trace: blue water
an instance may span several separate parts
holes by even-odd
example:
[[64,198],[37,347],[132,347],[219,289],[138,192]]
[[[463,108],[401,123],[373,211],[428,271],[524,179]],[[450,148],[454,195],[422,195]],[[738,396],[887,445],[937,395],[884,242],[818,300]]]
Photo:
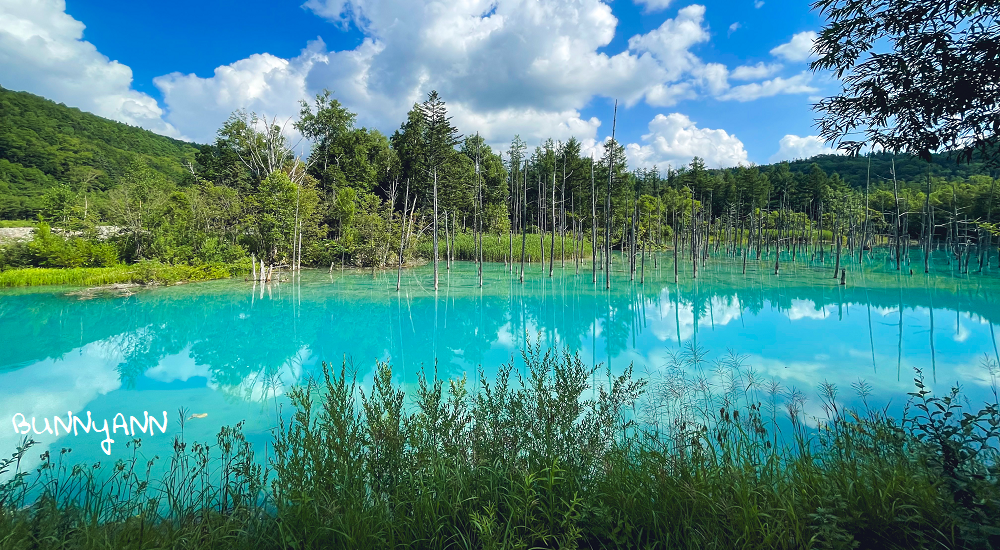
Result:
[[[696,345],[714,358],[730,350],[743,354],[760,379],[773,379],[812,398],[821,382],[833,382],[849,395],[851,384],[864,379],[874,390],[869,400],[899,411],[913,385],[914,366],[924,370],[929,386],[940,393],[959,381],[974,404],[992,399],[993,376],[981,365],[986,358],[999,361],[996,334],[1000,320],[1000,274],[958,275],[940,258],[929,276],[883,262],[870,263],[862,271],[850,263],[845,287],[832,277],[833,263],[783,262],[779,276],[774,275],[774,261],[750,261],[744,275],[741,260],[711,259],[692,280],[689,260],[680,266],[679,284],[675,284],[671,256],[662,254],[656,266],[648,260],[643,281],[631,281],[617,255],[610,291],[605,290],[602,271],[595,288],[588,263],[577,272],[572,260],[563,269],[557,259],[553,276],[536,263],[528,265],[524,284],[502,264],[486,264],[482,289],[477,282],[475,263],[456,263],[448,271],[442,262],[439,292],[434,292],[431,265],[404,270],[401,291],[396,293],[396,271],[304,271],[298,280],[261,287],[236,279],[137,290],[127,295],[114,292],[83,293],[67,287],[0,291],[0,450],[6,457],[22,438],[15,418],[36,419],[32,436],[39,444],[28,465],[43,451],[72,448],[72,461],[106,461],[131,456],[123,430],[111,435],[110,455],[101,450],[104,434],[57,435],[44,431],[45,419],[81,415],[112,427],[116,415],[168,417],[166,432],[143,436],[142,454],[169,456],[173,436],[179,433],[178,410],[206,416],[189,418],[184,429],[185,440],[213,442],[220,427],[245,421],[244,432],[264,459],[279,414],[288,415],[287,388],[321,371],[319,362],[348,363],[364,387],[370,386],[377,360],[392,362],[397,383],[411,389],[421,369],[437,369],[440,377],[468,376],[471,384],[513,358],[517,366],[525,336],[576,351],[589,364],[604,363],[618,374],[631,363],[638,375],[659,373],[671,354]],[[806,415],[822,415],[819,399],[811,398],[805,405]]]

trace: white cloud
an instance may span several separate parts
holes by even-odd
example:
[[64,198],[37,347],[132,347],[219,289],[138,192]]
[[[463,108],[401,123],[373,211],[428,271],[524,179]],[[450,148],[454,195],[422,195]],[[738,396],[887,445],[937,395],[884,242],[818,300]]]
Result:
[[101,54],[94,45],[82,39],[85,26],[66,13],[64,0],[1,0],[0,5],[0,72],[3,76],[2,85],[8,89],[25,90],[107,118],[146,128],[172,137],[182,137],[176,128],[162,120],[163,111],[154,99],[131,88],[132,72],[130,68]]
[[350,0],[308,0],[301,6],[310,10],[331,22],[345,25],[351,20],[350,4]]
[[[372,39],[373,48],[350,69],[365,72],[364,80],[358,82],[360,99],[379,102],[381,106],[396,105],[392,118],[397,125],[414,100],[422,100],[431,89],[437,89],[449,103],[461,103],[478,112],[521,107],[559,111],[582,108],[595,94],[638,100],[645,88],[664,79],[656,61],[625,52],[612,56],[596,52],[613,39],[617,22],[608,5],[597,0],[582,0],[573,4],[552,0],[522,3],[470,0],[446,7],[431,1],[392,0],[381,2],[354,0],[342,4],[341,14],[348,10],[353,21]],[[317,89],[345,73],[320,67],[309,76],[310,89]],[[406,25],[399,24],[399,13],[407,13]],[[317,13],[329,16],[337,6]]]
[[[669,289],[663,289],[658,299],[646,299],[646,308],[655,313],[647,317],[650,332],[661,341],[685,342],[691,338],[695,331],[695,307],[690,301],[671,296]],[[734,321],[740,319],[742,310],[738,296],[717,295],[711,298],[710,302],[698,308],[699,313],[697,323],[704,326],[710,323],[717,327],[725,326]],[[654,365],[660,362],[645,360],[638,364]]]
[[824,306],[817,308],[815,302],[809,300],[793,299],[788,309],[784,312],[791,321],[807,318],[808,319],[823,319],[828,318],[832,310],[832,306]]
[[710,37],[707,28],[703,24],[706,7],[695,4],[681,9],[675,19],[668,19],[656,29],[644,35],[635,35],[628,40],[629,49],[640,53],[647,52],[657,59],[666,72],[668,81],[676,80],[684,73],[700,65],[699,59],[689,51],[691,47],[699,43],[708,41]]
[[757,9],[762,8],[765,2],[762,0],[755,0],[754,3],[754,8]]
[[837,154],[837,151],[826,145],[824,141],[817,136],[806,136],[802,137],[790,134],[784,136],[779,143],[779,151],[770,157],[769,162],[779,162],[785,160],[803,159],[822,154]]
[[812,31],[805,31],[793,35],[792,39],[788,42],[780,45],[770,50],[772,55],[786,59],[787,61],[800,62],[808,60],[815,57],[812,51],[813,45],[818,36],[816,32]]
[[208,365],[198,364],[191,355],[191,346],[189,345],[178,353],[167,355],[159,360],[158,364],[146,370],[144,376],[151,379],[166,383],[177,381],[186,381],[194,377],[203,377],[210,381],[213,377]]
[[517,109],[513,108],[481,112],[471,110],[463,103],[450,108],[449,114],[453,116],[453,123],[459,128],[474,128],[488,143],[499,145],[504,149],[509,146],[511,138],[516,134],[529,143],[541,142],[548,138],[560,141],[567,141],[571,136],[583,141],[594,141],[601,122],[596,116],[584,121],[577,110],[555,111],[543,111],[532,109]]
[[[327,87],[350,109],[358,113],[358,123],[390,132],[404,120],[407,110],[433,89],[439,90],[459,128],[477,130],[491,143],[507,142],[516,133],[533,145],[545,137],[564,139],[571,135],[596,142],[599,119],[582,120],[579,113],[595,96],[619,98],[626,107],[644,99],[651,105],[664,106],[697,96],[697,88],[719,93],[727,87],[724,65],[704,64],[689,49],[710,39],[704,21],[705,7],[698,5],[687,6],[648,34],[633,36],[626,51],[611,56],[597,51],[611,42],[618,22],[607,3],[597,0],[544,0],[535,2],[466,0],[446,8],[430,0],[310,0],[304,6],[336,24],[353,23],[368,37],[354,50],[330,52],[320,39],[313,42],[297,58],[285,60],[263,53],[219,68],[211,78],[174,74],[155,79],[171,111],[168,120],[196,134],[204,142],[233,110],[242,107],[281,116],[295,115],[298,100]],[[399,24],[398,13],[407,13],[407,25]]]
[[744,65],[736,67],[730,74],[730,77],[735,80],[757,80],[766,78],[778,72],[783,66],[779,63],[766,64],[759,61],[756,65]]
[[812,75],[806,71],[799,74],[789,78],[778,77],[758,83],[752,83],[733,87],[725,94],[719,99],[745,102],[781,94],[812,93],[819,90],[809,85]]
[[991,372],[984,364],[981,358],[976,359],[971,359],[963,364],[955,365],[955,379],[963,381],[966,384],[970,382],[984,388],[990,389],[1000,383],[995,372]]
[[281,366],[274,368],[264,367],[245,376],[238,385],[216,385],[213,381],[206,385],[210,390],[216,390],[235,399],[242,399],[249,402],[262,403],[269,399],[284,395],[286,390],[296,385],[301,381],[303,374],[303,365],[309,361],[313,353],[306,346],[302,346],[296,354],[288,358]]
[[747,162],[747,152],[739,139],[723,130],[698,128],[695,122],[683,114],[673,113],[668,115],[658,114],[648,125],[649,133],[642,136],[643,145],[632,143],[625,146],[630,166],[638,167],[665,166],[669,164],[675,166],[688,164],[694,156],[702,157],[708,167],[727,167]]
[[652,87],[646,92],[645,99],[646,103],[655,107],[663,107],[672,106],[682,100],[695,98],[697,95],[691,83],[687,82],[669,85],[659,84]]
[[729,88],[728,79],[729,72],[725,65],[716,63],[710,63],[700,67],[694,71],[698,76],[700,84],[706,88],[712,95],[717,95],[723,92]]
[[[705,95],[745,101],[777,93],[792,93],[802,88],[801,77],[730,88],[728,67],[717,63],[704,63],[691,49],[710,40],[704,5],[688,5],[648,33],[630,37],[627,50],[611,55],[601,52],[613,39],[619,22],[605,0],[459,0],[446,6],[435,0],[308,0],[303,6],[336,25],[354,25],[366,38],[352,50],[330,51],[320,38],[308,43],[297,57],[286,59],[262,52],[219,67],[207,78],[174,72],[153,79],[163,96],[163,109],[150,97],[130,89],[131,69],[106,58],[82,38],[83,25],[65,13],[65,4],[58,0],[33,0],[22,5],[0,0],[0,67],[7,86],[13,85],[169,135],[183,135],[207,143],[233,110],[245,108],[281,121],[297,116],[299,102],[326,88],[358,116],[359,124],[389,132],[397,128],[411,106],[438,89],[462,131],[479,131],[490,143],[505,143],[518,133],[532,146],[548,136],[563,140],[572,135],[597,147],[599,119],[584,120],[579,113],[597,97],[616,98],[627,108],[641,101],[657,108],[671,105]],[[667,0],[639,0],[648,10],[667,8]],[[748,69],[737,69],[732,78],[746,77]],[[400,24],[399,13],[407,14],[406,24]]]
[[952,335],[952,339],[956,342],[962,343],[966,341],[972,333],[964,326],[958,323],[956,334]]
[[307,98],[306,77],[323,43],[313,43],[298,57],[288,61],[269,54],[256,54],[231,64],[216,68],[211,78],[201,78],[194,74],[171,73],[154,79],[155,85],[160,89],[169,111],[168,120],[188,133],[198,142],[207,143],[214,141],[216,131],[235,109],[245,108],[270,117],[278,117],[279,124],[298,114],[298,100]]
[[733,22],[729,27],[729,35],[730,35],[741,27],[741,24],[738,22]]
[[[121,385],[120,377],[116,369],[118,358],[109,342],[94,342],[83,346],[68,354],[73,356],[73,360],[47,359],[24,368],[0,374],[0,418],[6,422],[6,427],[0,431],[0,448],[5,455],[18,445],[22,436],[13,431],[11,420],[18,412],[28,419],[36,418],[40,428],[44,426],[43,417],[52,422],[53,417],[59,415],[65,418],[68,411],[86,416],[86,411],[97,397],[119,389]],[[21,466],[29,471],[39,462],[36,457],[46,449],[53,451],[59,447],[55,445],[67,437],[65,433],[39,435],[32,433],[32,437],[40,444],[26,456],[26,463]],[[95,420],[100,421],[103,417],[97,416]],[[0,481],[6,476],[0,475]]]
[[[231,112],[242,107],[281,119],[297,115],[298,103],[326,87],[358,115],[359,123],[392,132],[414,102],[422,101],[431,89],[439,90],[456,116],[481,120],[501,131],[557,136],[568,129],[596,139],[597,120],[583,121],[578,114],[595,96],[620,98],[626,107],[650,95],[664,104],[692,94],[677,81],[702,64],[683,47],[708,38],[701,26],[705,8],[690,5],[650,34],[634,37],[642,51],[627,50],[612,56],[598,51],[613,40],[618,21],[603,0],[562,1],[464,0],[445,7],[433,0],[309,0],[304,6],[337,25],[354,24],[366,37],[356,49],[331,52],[320,39],[309,43],[296,58],[284,59],[262,52],[220,67],[207,79],[191,74],[172,73],[153,79],[163,96],[164,110],[151,97],[131,90],[131,69],[100,54],[93,45],[82,40],[84,25],[66,14],[62,0],[39,0],[18,3],[0,0],[0,70],[6,87],[25,89],[99,114],[179,137],[178,127],[197,141],[208,142]],[[667,2],[657,0],[647,5],[662,8]],[[399,24],[399,13],[407,13],[406,25]],[[537,115],[530,121],[523,113]]]
[[667,8],[671,4],[672,0],[634,0],[636,5],[644,5],[646,13],[650,12],[659,11]]

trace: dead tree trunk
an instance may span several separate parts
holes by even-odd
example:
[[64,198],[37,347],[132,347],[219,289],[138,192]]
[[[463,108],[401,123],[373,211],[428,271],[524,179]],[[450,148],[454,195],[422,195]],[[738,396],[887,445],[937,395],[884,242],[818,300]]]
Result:
[[408,201],[408,197],[409,179],[407,179],[407,184],[404,196],[404,207],[400,221],[400,231],[401,229],[399,256],[396,291],[399,292],[401,284],[401,275],[403,264],[404,251],[406,232],[406,212]]
[[[451,245],[452,241],[450,237],[449,228],[449,217],[447,209],[444,213],[444,226],[446,245],[446,269],[450,271],[451,263]],[[455,223],[452,221],[452,225]]]
[[679,282],[678,277],[678,263],[679,259],[678,254],[678,238],[679,232],[677,224],[677,216],[676,205],[673,212],[672,234],[673,232],[673,253],[674,283],[676,284]]
[[[989,266],[989,260],[990,250],[992,247],[992,233],[989,228],[981,231],[986,234],[985,235],[987,239],[985,247],[981,247],[985,252],[980,255],[979,266],[979,271],[982,272],[985,258],[985,265],[988,270]],[[987,215],[985,222],[989,225],[991,223],[992,213],[992,205],[994,193],[995,178],[992,178],[990,190],[990,196],[988,204]]]
[[836,253],[835,268],[833,276],[835,280],[838,276],[840,268],[840,264],[842,245],[842,239],[843,221],[841,216],[837,215],[840,211],[835,210],[834,235],[836,239]]
[[900,209],[898,193],[898,186],[894,166],[894,157],[892,160],[892,173],[894,189],[893,187],[896,208],[894,228],[895,232],[895,250],[897,271],[901,270],[901,246]]
[[520,272],[520,281],[522,284],[524,280],[525,260],[526,236],[526,202],[527,204],[526,187],[527,160],[525,162],[524,179],[522,187],[523,196],[521,201],[521,218],[520,222],[522,234],[522,240],[521,259],[520,263],[521,267]]
[[436,292],[439,288],[439,265],[438,267],[439,257],[438,228],[438,191],[436,166],[433,171],[433,213],[434,217],[433,224],[433,250],[434,272],[434,288]]
[[551,209],[551,216],[552,220],[551,233],[550,254],[549,277],[553,277],[554,265],[554,254],[556,233],[557,217],[557,211],[555,202],[556,194],[556,174],[554,169],[553,173],[551,198],[552,196]]
[[591,184],[592,206],[591,227],[592,225],[592,281],[596,286],[597,280],[597,268],[596,215],[596,195],[594,173],[594,159],[592,155],[591,164]]
[[537,216],[540,239],[540,260],[543,273],[544,273],[544,197],[543,180],[539,173],[538,194],[538,214]]
[[611,252],[610,236],[611,216],[611,198],[613,183],[614,164],[613,159],[615,140],[617,101],[616,99],[613,120],[613,128],[611,140],[609,143],[608,167],[609,171],[608,190],[607,188],[605,215],[605,239],[606,255],[605,259],[606,267],[606,289],[610,290]]
[[930,163],[928,163],[927,186],[927,190],[925,199],[924,218],[922,232],[924,235],[924,241],[923,245],[924,251],[924,263],[925,273],[929,273],[929,260],[931,236],[933,232],[933,226],[931,222],[930,196],[931,192],[931,182]]
[[697,256],[696,235],[695,204],[692,192],[691,203],[691,231],[690,235],[691,239],[691,254],[693,269],[693,278],[697,279]]

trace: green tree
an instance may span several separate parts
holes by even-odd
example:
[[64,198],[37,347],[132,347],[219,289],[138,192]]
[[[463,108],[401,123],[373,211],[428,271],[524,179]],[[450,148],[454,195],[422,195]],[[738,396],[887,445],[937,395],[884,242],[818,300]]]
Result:
[[[455,170],[455,164],[461,161],[455,149],[462,137],[452,123],[444,102],[436,90],[428,93],[428,99],[418,107],[424,121],[424,133],[422,143],[423,166],[429,172],[422,178],[433,186],[434,174],[437,174],[437,185],[449,191],[457,190],[459,186],[455,180],[467,175],[460,170]],[[445,193],[445,200],[451,200],[450,193]],[[431,195],[438,190],[431,189]]]
[[[331,92],[325,89],[314,99],[315,111],[304,99],[300,103],[301,107],[299,120],[294,124],[295,128],[314,143],[311,164],[319,174],[325,173],[331,162],[337,162],[338,158],[332,147],[353,130],[356,119],[356,115],[347,109],[336,99],[331,97]],[[325,184],[322,178],[319,178],[321,183]]]
[[703,159],[696,156],[692,159],[687,172],[685,184],[690,187],[695,197],[707,197],[713,189],[711,176],[705,166]]
[[492,151],[491,147],[485,143],[485,139],[480,136],[473,135],[465,138],[462,143],[459,151],[474,163],[478,155],[483,191],[483,201],[485,205],[504,205],[508,194],[508,173],[500,156]]
[[275,172],[295,165],[295,159],[283,132],[284,128],[278,125],[276,117],[270,120],[254,112],[241,109],[231,114],[229,118],[218,132],[218,136],[239,159],[251,174],[253,184],[260,182]]
[[831,187],[829,179],[826,174],[815,162],[811,167],[805,181],[805,197],[814,207],[826,203],[824,208],[829,209],[829,200]]
[[188,194],[181,191],[174,191],[166,196],[160,206],[154,231],[153,241],[150,247],[150,254],[158,259],[172,263],[189,262],[195,257],[195,249],[204,236],[196,233],[194,225],[194,211],[192,202]]
[[197,176],[216,185],[233,189],[243,193],[248,193],[252,190],[256,183],[248,167],[244,164],[235,148],[234,142],[230,139],[220,135],[213,145],[202,146],[196,157],[197,167]]
[[285,172],[275,171],[263,180],[254,194],[248,197],[245,224],[247,228],[251,251],[270,263],[289,257],[292,251],[292,241],[296,210],[296,187]]
[[42,215],[48,220],[56,222],[65,227],[67,224],[71,215],[76,198],[76,196],[67,184],[59,184],[46,190],[41,199]]
[[150,229],[159,222],[155,215],[160,211],[169,184],[163,177],[151,170],[145,162],[137,160],[129,166],[119,180],[119,185],[109,193],[109,209],[112,221],[124,230],[124,256],[129,259],[143,259],[151,238]]
[[407,120],[393,134],[390,138],[390,143],[398,158],[400,169],[400,176],[405,180],[409,180],[413,191],[424,200],[428,196],[425,183],[428,170],[425,164],[424,141],[426,130],[426,122],[418,104],[414,104],[407,116]]

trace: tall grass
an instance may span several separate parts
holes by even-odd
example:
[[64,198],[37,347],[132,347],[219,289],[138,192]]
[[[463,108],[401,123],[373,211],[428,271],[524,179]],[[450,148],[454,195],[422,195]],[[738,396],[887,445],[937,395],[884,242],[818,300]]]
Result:
[[[966,416],[957,391],[940,398],[928,394],[918,371],[910,407],[900,423],[878,409],[845,407],[831,384],[819,387],[825,414],[816,428],[806,424],[802,395],[763,381],[735,355],[710,363],[702,350],[691,348],[645,380],[604,372],[600,377],[576,355],[526,345],[521,376],[512,364],[501,367],[494,379],[471,389],[465,381],[422,376],[410,400],[392,382],[392,367],[379,362],[371,389],[364,390],[347,368],[323,367],[323,376],[289,393],[295,414],[276,430],[271,468],[257,469],[239,427],[222,429],[216,445],[187,447],[179,435],[167,476],[154,481],[131,461],[120,461],[101,479],[93,466],[66,468],[63,456],[43,455],[43,464],[33,477],[22,473],[0,487],[0,548],[857,548],[987,548],[1000,542],[996,456],[998,412],[996,403]],[[30,446],[24,445],[0,470],[13,468]],[[861,383],[855,388],[864,404],[869,389]],[[43,495],[29,507],[28,493]]]
[[[508,235],[484,234],[482,238],[483,246],[483,260],[491,262],[503,262],[509,260],[511,243]],[[475,239],[471,233],[456,233],[453,254],[453,259],[473,261],[477,260]],[[538,262],[541,257],[541,243],[538,233],[527,235],[525,250],[525,261]],[[433,259],[433,244],[431,240],[424,238],[416,246],[416,253],[422,258]],[[565,238],[565,257],[567,262],[573,261],[574,246],[579,247],[580,241],[567,234]],[[516,234],[513,240],[513,262],[520,262],[522,246],[522,235]],[[556,262],[561,262],[563,241],[562,237],[557,235],[555,245]],[[547,263],[552,243],[552,236],[547,234],[544,238],[544,255]],[[591,259],[591,245],[586,239],[583,243],[583,259]],[[442,259],[446,258],[446,244],[442,234],[439,243],[439,255]]]
[[0,287],[14,287],[52,285],[93,286],[125,283],[148,284],[171,284],[182,281],[197,281],[224,278],[249,271],[248,266],[211,264],[196,266],[162,264],[150,262],[136,264],[89,268],[25,268],[0,271]]
[[38,223],[37,221],[29,220],[0,220],[0,228],[12,228],[31,227],[35,227]]

